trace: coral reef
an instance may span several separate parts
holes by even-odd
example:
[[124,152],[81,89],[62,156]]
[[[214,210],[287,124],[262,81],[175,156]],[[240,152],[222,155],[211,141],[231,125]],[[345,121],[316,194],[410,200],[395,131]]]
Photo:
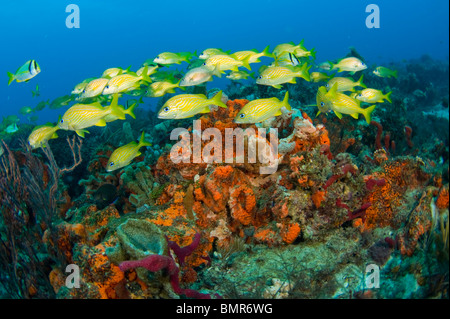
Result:
[[[364,79],[366,85],[392,91],[392,104],[381,103],[374,112],[370,124],[345,115],[341,120],[332,114],[316,115],[315,96],[319,83],[288,83],[281,89],[232,82],[221,98],[228,108],[218,107],[189,119],[160,121],[152,111],[139,111],[136,121],[110,124],[101,134],[85,139],[82,151],[74,138],[68,142],[74,157],[60,153],[68,145],[55,140],[51,148],[33,153],[22,150],[16,145],[2,144],[0,183],[1,221],[0,296],[35,298],[186,298],[448,298],[449,201],[448,146],[448,117],[443,117],[449,82],[443,78],[449,67],[425,58],[427,64],[420,60],[398,65],[399,79],[379,78],[369,73]],[[261,123],[239,125],[232,120],[250,100],[272,97],[282,98],[289,91],[291,110],[282,109],[279,116]],[[114,149],[136,138],[144,129],[153,145],[122,169],[107,173],[106,165]],[[377,266],[385,283],[378,289],[367,288],[364,279],[368,265]],[[67,265],[76,265],[80,271],[80,288],[72,289],[66,285]],[[173,128],[185,128],[186,139],[168,140]],[[226,146],[228,131],[243,131],[232,136],[233,149]],[[212,96],[219,90],[200,87],[207,97]],[[21,249],[18,255],[13,254],[15,244]],[[172,159],[180,154],[184,157],[179,162]],[[425,105],[436,105],[436,113]],[[213,128],[221,136],[209,135]],[[27,277],[25,269],[33,269]],[[236,146],[241,142],[243,153]],[[198,154],[202,161],[193,161]],[[166,96],[157,103],[168,101]]]

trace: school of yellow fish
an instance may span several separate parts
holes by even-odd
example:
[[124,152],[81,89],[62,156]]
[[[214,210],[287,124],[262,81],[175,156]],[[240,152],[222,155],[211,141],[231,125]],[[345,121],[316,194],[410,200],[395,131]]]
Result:
[[[315,51],[306,49],[302,41],[297,45],[290,43],[279,44],[270,52],[267,46],[261,53],[256,50],[240,51],[234,53],[215,48],[207,48],[195,59],[197,53],[183,52],[178,53],[162,52],[152,60],[148,60],[134,73],[129,67],[125,69],[115,67],[105,70],[100,78],[89,78],[76,85],[70,95],[61,97],[52,102],[47,101],[36,107],[42,109],[47,104],[52,108],[58,108],[68,104],[75,99],[78,103],[71,106],[59,119],[57,125],[48,124],[35,127],[28,139],[29,145],[34,149],[46,146],[49,140],[57,137],[57,129],[71,130],[83,138],[89,127],[96,126],[106,126],[108,122],[126,119],[126,115],[135,118],[134,110],[142,101],[142,97],[160,97],[168,93],[175,93],[177,89],[203,84],[227,73],[226,78],[237,81],[253,77],[256,84],[270,86],[279,89],[286,83],[296,83],[297,78],[310,82],[322,82],[326,84],[318,88],[316,99],[318,114],[332,112],[341,119],[344,113],[358,120],[360,113],[369,124],[372,112],[375,108],[375,103],[391,102],[391,91],[386,94],[378,90],[369,88],[363,83],[363,75],[356,81],[350,77],[340,77],[322,71],[340,73],[345,71],[352,75],[367,68],[363,61],[355,57],[348,57],[341,59],[336,63],[326,62],[314,65]],[[178,94],[167,100],[158,113],[160,119],[183,119],[192,117],[197,114],[210,112],[212,106],[227,107],[221,100],[222,90],[213,97],[209,98],[202,94]],[[291,110],[288,91],[282,101],[276,98],[257,99],[249,102],[238,114],[234,120],[238,124],[259,123],[282,114],[282,109]],[[108,161],[107,171],[119,169],[131,163],[133,159],[141,154],[139,148],[151,145],[142,133],[139,143],[133,141],[115,150]],[[19,69],[17,75],[9,73],[9,84],[15,79],[28,81],[41,71],[36,62],[32,59],[32,74],[24,74],[26,66]],[[160,71],[163,66],[188,63],[190,67],[180,80],[167,71]],[[126,108],[119,104],[119,97],[125,94],[141,97],[139,101]],[[271,64],[260,67],[257,76],[239,68],[252,71],[250,64],[260,63],[263,56],[274,60]],[[379,77],[397,77],[397,72],[383,67],[378,67],[372,72]],[[308,72],[314,66],[321,71]],[[372,104],[364,109],[362,103]],[[22,112],[32,112],[31,108]]]

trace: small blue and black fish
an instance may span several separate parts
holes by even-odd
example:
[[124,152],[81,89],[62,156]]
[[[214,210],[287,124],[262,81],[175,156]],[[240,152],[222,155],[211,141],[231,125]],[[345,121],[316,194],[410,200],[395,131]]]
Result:
[[9,85],[15,80],[18,82],[26,82],[28,81],[35,76],[41,71],[40,67],[36,61],[34,60],[29,60],[22,66],[17,70],[15,74],[13,74],[9,72],[7,72],[7,74],[9,78],[8,85]]

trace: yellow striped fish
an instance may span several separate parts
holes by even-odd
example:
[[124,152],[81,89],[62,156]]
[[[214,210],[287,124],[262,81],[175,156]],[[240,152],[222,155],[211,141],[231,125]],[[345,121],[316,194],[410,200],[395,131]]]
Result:
[[77,100],[82,99],[93,97],[95,97],[101,95],[103,91],[109,80],[104,78],[98,78],[100,79],[95,79],[89,82],[86,86],[82,91],[80,95],[77,99]]
[[393,92],[391,91],[384,95],[382,91],[370,88],[365,88],[367,89],[362,90],[356,97],[357,100],[368,103],[383,103],[385,99],[386,100],[390,103],[392,103],[390,96]]
[[135,141],[129,143],[114,150],[109,159],[107,165],[106,170],[109,172],[119,169],[126,166],[130,164],[133,159],[141,155],[140,148],[144,146],[149,146],[153,145],[145,140],[145,134],[143,130],[140,138],[139,143],[133,142]]
[[158,55],[153,61],[154,63],[163,64],[161,65],[176,64],[181,64],[183,61],[189,63],[190,59],[191,58],[197,54],[195,53],[193,54],[189,52],[171,53],[173,52],[163,52]]
[[248,72],[244,71],[234,71],[232,72],[225,77],[231,80],[239,80],[246,79],[249,77],[255,78],[254,77],[254,72],[253,72],[249,74]]
[[303,44],[304,40],[303,40],[297,45],[296,46],[293,42],[289,43],[285,43],[277,45],[274,49],[272,53],[275,57],[279,57],[284,54],[288,53],[292,53],[294,54],[297,49],[303,48]]
[[359,71],[366,69],[368,67],[361,60],[355,57],[350,57],[339,60],[338,63],[334,64],[331,62],[329,62],[330,66],[331,66],[331,70],[338,69],[338,72],[348,71],[352,74]]
[[333,77],[332,76],[325,74],[327,73],[319,72],[312,72],[310,75],[312,81],[316,83],[319,82],[328,80]]
[[244,106],[237,115],[233,122],[240,124],[251,123],[257,123],[262,122],[272,117],[281,115],[282,114],[281,110],[283,106],[288,110],[292,110],[288,102],[289,95],[287,91],[282,102],[278,98],[259,99],[251,101]]
[[220,49],[214,48],[207,48],[209,49],[205,49],[199,56],[199,59],[205,60],[212,56],[217,55],[225,55],[229,54],[230,51],[226,51],[226,52]]
[[281,84],[288,83],[296,83],[295,78],[300,77],[306,80],[306,81],[310,81],[310,76],[308,71],[311,67],[304,63],[300,68],[277,66],[268,67],[263,70],[258,78],[257,77],[256,83],[261,85],[265,85],[272,86],[278,89],[281,88]]
[[[157,65],[148,65],[147,72],[147,76],[149,76],[154,74],[158,71],[156,70],[160,67]],[[140,68],[136,71],[136,75],[138,76],[141,76],[145,68],[145,66],[144,66]]]
[[312,56],[314,59],[316,55],[316,53],[315,48],[308,51],[302,44],[300,47],[295,49],[294,53],[296,57],[300,58]]
[[74,88],[71,93],[72,94],[76,95],[82,93],[82,92],[86,87],[88,84],[88,82],[83,82],[78,84],[77,84]]
[[337,92],[337,84],[335,83],[328,93],[327,96],[330,102],[330,107],[334,112],[339,119],[341,119],[343,114],[347,114],[351,116],[357,120],[361,113],[365,118],[368,125],[371,121],[371,114],[375,108],[376,105],[373,105],[365,109],[360,108],[360,101],[356,99],[346,95],[342,93]]
[[90,78],[83,80],[83,81],[75,86],[71,93],[72,94],[78,94],[82,93],[82,92],[88,84],[88,83],[97,78]]
[[330,96],[325,86],[321,86],[318,90],[316,96],[316,101],[318,109],[318,111],[316,115],[317,116],[321,113],[326,113],[331,111],[331,106],[332,108]]
[[248,56],[250,57],[248,63],[257,63],[262,62],[258,59],[263,56],[268,57],[273,57],[273,56],[269,51],[269,46],[267,46],[263,51],[259,53],[257,50],[241,51],[236,52],[231,55],[236,59],[241,61]]
[[108,106],[104,107],[98,102],[90,104],[76,104],[68,109],[58,123],[59,128],[66,130],[71,130],[76,132],[79,136],[83,137],[88,131],[83,129],[93,126],[106,126],[105,117],[110,114],[118,119],[125,119],[125,115],[120,109],[117,104],[117,98]]
[[238,67],[242,66],[250,70],[249,61],[250,57],[246,56],[243,60],[238,60],[231,55],[215,55],[210,57],[205,61],[203,65],[207,67],[208,69],[212,70],[217,67],[221,71],[231,70],[234,71],[238,71]]
[[104,89],[102,93],[103,95],[107,95],[116,93],[120,93],[129,91],[139,89],[140,85],[139,82],[142,80],[150,83],[151,79],[147,76],[148,66],[146,65],[143,70],[140,76],[131,73],[123,74],[114,77],[109,80]]
[[214,69],[210,69],[205,66],[202,65],[202,66],[191,69],[184,75],[179,84],[180,87],[189,86],[193,86],[198,85],[205,82],[214,80],[212,79],[213,75],[214,75],[220,78],[221,76],[221,71],[219,70],[217,64]]
[[180,87],[180,84],[181,80],[176,83],[172,83],[167,81],[155,82],[151,84],[148,88],[146,95],[148,97],[161,97],[165,95],[167,93],[175,93],[175,88],[179,88],[183,90],[185,90],[185,88],[184,87]]
[[354,92],[355,90],[354,88],[358,86],[360,87],[367,88],[367,87],[363,82],[363,76],[362,74],[358,81],[353,81],[353,79],[344,77],[335,77],[329,80],[326,86],[327,89],[331,88],[336,82],[337,84],[337,90],[338,92],[342,92],[349,91]]
[[125,69],[119,68],[109,68],[104,71],[102,75],[102,78],[112,78],[118,75],[124,74],[129,72],[130,68],[129,66],[128,68],[124,70]]
[[209,99],[203,94],[183,94],[175,96],[166,101],[166,102],[162,107],[158,114],[158,118],[165,119],[181,119],[188,118],[200,113],[209,113],[210,111],[209,105],[216,105],[224,108],[228,107],[221,101],[222,95],[222,91],[219,91],[213,98]]
[[56,126],[50,125],[42,125],[35,128],[34,128],[28,138],[28,144],[32,147],[30,148],[35,149],[41,147],[46,147],[48,140],[58,138],[56,131],[59,130],[59,127],[55,125]]

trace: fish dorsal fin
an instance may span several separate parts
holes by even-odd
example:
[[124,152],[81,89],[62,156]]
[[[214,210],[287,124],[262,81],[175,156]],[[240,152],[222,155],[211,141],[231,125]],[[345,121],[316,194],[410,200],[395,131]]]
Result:
[[337,82],[335,82],[328,92],[327,95],[331,98],[333,99],[336,98],[338,85]]

